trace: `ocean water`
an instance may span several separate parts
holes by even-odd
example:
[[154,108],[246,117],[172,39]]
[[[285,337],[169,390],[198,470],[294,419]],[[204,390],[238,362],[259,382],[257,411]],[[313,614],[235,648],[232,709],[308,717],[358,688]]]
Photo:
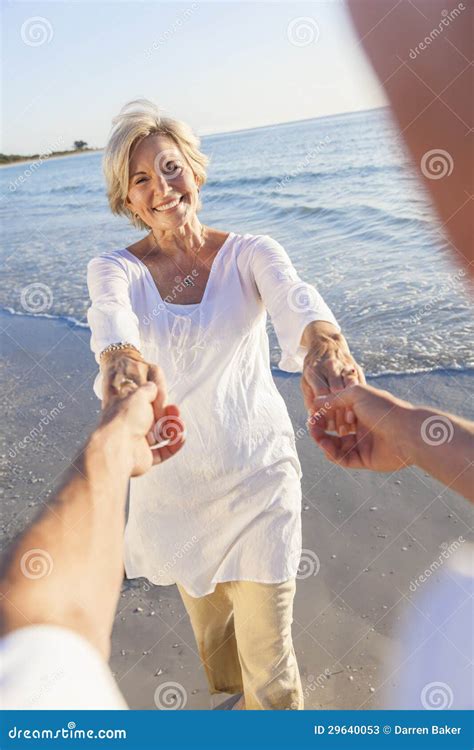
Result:
[[[283,244],[303,279],[315,285],[332,308],[358,360],[369,374],[416,372],[443,369],[473,369],[473,294],[465,275],[448,254],[446,243],[396,134],[387,109],[335,116],[203,138],[202,148],[211,158],[208,181],[202,192],[202,222],[223,230],[269,234]],[[87,295],[86,266],[89,259],[102,252],[126,246],[143,235],[125,221],[110,214],[101,169],[101,152],[38,162],[33,168],[25,163],[0,170],[0,214],[3,224],[1,257],[3,272],[0,306],[14,313],[66,318],[74,325],[86,326]],[[273,366],[278,360],[278,344],[270,325],[271,354]]]

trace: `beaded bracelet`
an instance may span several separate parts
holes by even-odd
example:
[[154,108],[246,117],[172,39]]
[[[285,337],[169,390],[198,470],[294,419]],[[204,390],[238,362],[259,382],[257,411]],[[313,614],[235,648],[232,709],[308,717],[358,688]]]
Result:
[[115,343],[108,346],[100,353],[100,359],[106,354],[110,352],[117,351],[125,349],[132,349],[137,352],[141,357],[142,355],[138,348],[132,344],[124,342],[118,342],[120,343]]

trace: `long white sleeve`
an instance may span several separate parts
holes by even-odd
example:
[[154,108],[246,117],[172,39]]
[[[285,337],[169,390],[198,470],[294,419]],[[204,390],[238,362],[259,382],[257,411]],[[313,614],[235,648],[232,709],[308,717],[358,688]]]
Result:
[[87,281],[90,298],[92,303],[87,314],[88,323],[91,329],[91,348],[95,355],[96,361],[100,363],[100,353],[110,344],[121,342],[126,342],[140,348],[139,321],[131,306],[129,279],[125,268],[116,256],[104,254],[91,260],[87,268]]
[[274,326],[282,352],[279,368],[288,372],[301,372],[307,349],[301,346],[301,340],[304,330],[309,323],[315,321],[324,321],[329,322],[340,328],[332,312],[315,288],[301,280],[284,248],[276,241],[267,235],[258,237],[252,252],[251,267],[257,287]]

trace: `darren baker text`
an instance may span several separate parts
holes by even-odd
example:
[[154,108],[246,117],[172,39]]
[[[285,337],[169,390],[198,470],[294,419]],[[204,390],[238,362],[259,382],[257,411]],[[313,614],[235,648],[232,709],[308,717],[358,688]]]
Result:
[[436,735],[434,734],[447,735],[457,735],[461,734],[461,727],[452,727],[445,725],[433,725],[430,727],[408,727],[397,725],[395,725],[393,730],[395,734],[407,734],[411,735],[418,734],[422,734],[426,735],[429,734]]

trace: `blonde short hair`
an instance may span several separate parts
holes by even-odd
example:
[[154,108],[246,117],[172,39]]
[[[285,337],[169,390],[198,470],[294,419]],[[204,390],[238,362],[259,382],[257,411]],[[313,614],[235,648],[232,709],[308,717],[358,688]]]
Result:
[[127,216],[137,229],[149,229],[148,225],[130,211],[125,202],[129,188],[129,162],[132,151],[139,142],[149,135],[161,135],[169,137],[176,144],[191,168],[200,187],[206,182],[207,174],[208,157],[200,151],[200,140],[186,123],[161,115],[158,107],[152,102],[146,99],[137,99],[124,105],[117,116],[112,121],[112,129],[105,150],[103,160],[103,169],[105,177],[109,204],[113,214]]

